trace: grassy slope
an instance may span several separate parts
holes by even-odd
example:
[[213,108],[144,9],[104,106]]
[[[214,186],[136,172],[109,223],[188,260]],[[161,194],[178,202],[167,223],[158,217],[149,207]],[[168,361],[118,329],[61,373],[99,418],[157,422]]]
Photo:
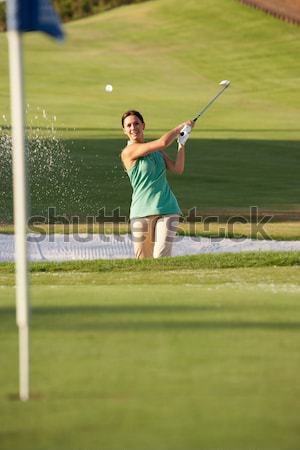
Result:
[[[82,128],[96,128],[93,134],[106,133],[106,129],[119,130],[119,114],[132,105],[143,110],[152,130],[165,129],[189,116],[216,91],[216,82],[223,78],[233,79],[232,90],[215,110],[202,121],[206,130],[221,129],[226,135],[237,136],[228,128],[243,132],[244,137],[251,137],[253,133],[244,130],[269,129],[268,136],[277,137],[280,130],[289,129],[292,133],[282,132],[284,136],[293,137],[299,132],[298,87],[299,60],[295,57],[299,51],[299,28],[282,22],[246,7],[233,0],[187,1],[179,8],[174,8],[173,0],[160,0],[118,9],[66,25],[67,41],[62,47],[42,36],[26,36],[27,101],[33,106],[44,107],[58,116],[60,124]],[[1,104],[3,109],[8,104],[7,79],[5,65],[1,75]],[[105,94],[104,87],[108,81],[116,87],[112,95]],[[5,59],[6,43],[1,35],[1,52]],[[209,136],[215,136],[212,130]]]
[[[232,0],[186,1],[176,9],[173,0],[160,0],[122,8],[66,25],[67,41],[61,47],[42,35],[25,36],[27,99],[29,105],[29,122],[34,126],[48,125],[42,118],[41,109],[45,108],[49,115],[57,115],[56,127],[61,128],[62,135],[72,137],[66,143],[80,169],[81,188],[77,179],[73,189],[82,191],[74,193],[85,197],[80,206],[71,198],[60,212],[77,213],[83,216],[88,213],[95,213],[104,204],[109,211],[118,206],[127,214],[130,194],[129,184],[121,169],[118,154],[124,142],[119,129],[119,115],[130,107],[141,109],[149,126],[149,136],[153,137],[194,113],[215,94],[218,80],[225,78],[232,79],[232,87],[206,116],[193,132],[193,139],[189,145],[186,174],[182,177],[169,177],[184,212],[195,206],[202,210],[212,208],[248,208],[255,205],[261,208],[284,209],[299,209],[299,185],[298,180],[300,123],[298,78],[299,70],[300,31],[298,27],[282,22]],[[0,51],[3,56],[3,68],[0,75],[0,88],[1,111],[8,115],[8,88],[6,40],[0,35]],[[55,194],[43,196],[39,190],[33,195],[32,210],[34,214],[44,212],[47,206],[56,204]],[[105,83],[112,83],[115,89],[111,95],[104,92]]]
[[[6,355],[0,374],[0,448],[6,450],[87,449],[208,449],[258,448],[262,450],[273,448],[299,449],[299,384],[295,382],[299,368],[299,266],[193,271],[188,274],[168,273],[152,280],[150,289],[151,272],[146,272],[131,283],[125,273],[120,286],[120,273],[111,271],[110,278],[95,273],[82,278],[80,287],[78,274],[35,274],[32,289],[33,317],[31,327],[32,400],[26,404],[15,401],[17,389],[17,339],[14,305],[14,289],[8,285],[1,288],[0,325],[0,352]],[[176,297],[173,288],[176,282]]]

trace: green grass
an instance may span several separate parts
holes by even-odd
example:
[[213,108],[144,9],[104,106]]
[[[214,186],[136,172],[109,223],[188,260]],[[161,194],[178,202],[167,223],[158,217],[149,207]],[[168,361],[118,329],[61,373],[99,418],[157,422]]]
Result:
[[[299,449],[299,386],[296,375],[299,371],[300,289],[299,266],[231,269],[193,269],[178,283],[184,273],[168,271],[159,276],[157,283],[151,281],[151,270],[132,283],[127,273],[119,285],[120,272],[111,272],[106,281],[100,273],[33,273],[32,292],[31,357],[31,380],[32,400],[25,404],[17,401],[17,335],[14,306],[14,289],[5,282],[1,288],[0,323],[0,350],[5,356],[0,374],[0,448],[7,450],[79,449],[221,449]],[[74,286],[83,275],[82,285]]]
[[[190,142],[187,154],[186,170],[183,176],[169,174],[169,179],[183,211],[187,216],[189,210],[197,206],[199,216],[204,211],[215,208],[225,209],[237,208],[238,210],[252,206],[256,206],[261,210],[269,209],[299,210],[300,189],[298,179],[299,149],[299,142],[292,141],[268,140],[261,141],[249,140],[219,140],[195,139]],[[122,169],[119,158],[119,154],[124,142],[120,140],[92,140],[87,143],[86,141],[75,141],[73,145],[72,156],[79,166],[83,153],[85,165],[81,165],[81,175],[86,185],[86,201],[82,208],[89,208],[94,215],[101,207],[106,206],[109,215],[114,208],[120,207],[121,214],[128,215],[128,209],[131,190],[127,176]]]
[[[44,108],[59,119],[57,126],[83,129],[87,135],[118,134],[120,114],[129,107],[134,106],[144,111],[150,129],[166,129],[196,111],[216,91],[216,82],[223,78],[232,79],[232,89],[203,121],[203,126],[214,138],[218,132],[236,136],[235,131],[243,133],[246,138],[263,133],[272,138],[282,134],[291,138],[299,137],[298,84],[299,62],[297,56],[299,52],[299,28],[242,5],[234,0],[208,0],[200,2],[196,0],[188,0],[177,11],[172,0],[161,0],[120,8],[66,25],[67,39],[64,45],[58,45],[44,36],[34,34],[25,36],[27,99],[32,109],[30,115],[32,121],[38,124],[39,120],[35,121],[35,107]],[[8,84],[5,35],[1,35],[1,45],[3,68],[1,74],[1,103],[8,112]],[[115,87],[112,95],[105,93],[104,88],[108,81]]]
[[[138,260],[134,259],[98,260],[85,260],[61,262],[35,262],[30,264],[30,271],[33,273],[40,272],[76,272],[103,273],[105,279],[110,273],[115,272],[120,274],[125,272],[134,275],[139,274],[138,276],[142,278],[145,272],[154,272],[158,280],[160,279],[160,273],[172,271],[211,269],[251,267],[300,266],[300,252],[242,252],[240,253],[208,254],[200,255]],[[14,273],[15,263],[10,263],[0,262],[0,280],[2,274]]]
[[[223,0],[187,0],[179,12],[175,10],[173,0],[161,0],[121,8],[66,25],[67,39],[64,45],[58,45],[46,37],[37,34],[25,36],[27,99],[30,105],[30,119],[36,126],[44,122],[35,119],[37,107],[44,108],[58,117],[57,126],[71,128],[72,135],[77,134],[72,128],[79,128],[79,133],[90,135],[109,134],[115,137],[119,134],[119,118],[122,111],[132,106],[142,109],[151,129],[166,129],[195,112],[216,90],[216,83],[223,78],[232,79],[232,88],[204,119],[196,134],[202,133],[201,128],[212,137],[224,133],[228,136],[244,135],[248,138],[253,135],[294,137],[299,134],[298,85],[299,62],[296,57],[299,52],[299,28],[242,5],[234,0],[228,0],[225,5]],[[8,109],[7,43],[3,34],[0,43],[3,57],[1,92],[2,108]],[[104,88],[108,81],[115,87],[112,95],[105,93]]]
[[[298,179],[300,128],[298,76],[299,72],[300,31],[298,27],[283,22],[251,8],[246,7],[235,0],[186,0],[177,12],[173,0],[159,0],[120,8],[66,25],[67,39],[64,45],[58,45],[46,37],[39,34],[25,35],[25,65],[28,111],[28,123],[33,127],[49,128],[52,122],[69,150],[77,170],[66,180],[50,179],[47,166],[38,183],[32,179],[32,214],[45,214],[48,206],[57,206],[57,213],[76,214],[83,218],[105,206],[109,213],[119,206],[123,214],[128,214],[130,199],[129,181],[122,170],[118,154],[126,142],[120,128],[120,116],[124,110],[134,107],[143,111],[146,121],[147,137],[152,138],[192,115],[215,94],[218,81],[224,78],[232,79],[232,86],[206,116],[197,124],[188,147],[186,172],[182,177],[170,176],[170,182],[184,212],[196,206],[199,211],[233,209],[240,211],[256,205],[261,209],[299,211],[299,186]],[[9,115],[7,43],[3,33],[0,37],[0,50],[2,57],[2,68],[0,76],[0,123],[5,124],[1,114]],[[1,204],[0,218],[12,222],[11,195],[8,190]],[[104,86],[109,82],[115,87],[112,94],[105,93]],[[47,111],[48,120],[42,118],[43,108]],[[56,188],[58,184],[64,186],[64,193]]]
[[[250,207],[257,207],[260,215],[266,210],[272,214],[282,210],[287,212],[286,217],[289,218],[289,212],[299,213],[300,186],[298,181],[299,153],[299,145],[297,141],[266,140],[262,141],[250,140],[220,140],[194,139],[189,143],[185,173],[181,176],[169,174],[168,178],[185,216],[196,207],[198,217],[213,211],[223,215],[238,215],[242,213],[245,217],[249,216]],[[128,220],[131,191],[129,180],[121,165],[119,154],[124,141],[115,139],[65,140],[65,148],[70,149],[72,162],[78,171],[74,174],[67,168],[68,178],[60,180],[62,169],[49,173],[46,167],[37,184],[36,175],[32,176],[31,187],[31,213],[33,217],[42,215],[48,220],[48,208],[54,206],[56,210],[55,215],[78,215],[81,222],[86,222],[88,215],[96,217],[101,208],[105,208],[108,222],[114,210],[120,208],[120,215]],[[3,189],[8,194],[3,198],[0,214],[0,218],[12,217],[12,203],[11,186],[6,183]]]
[[[290,210],[299,209],[300,189],[298,179],[299,149],[299,142],[291,141],[271,141],[219,140],[194,139],[190,143],[187,154],[186,170],[183,176],[169,174],[169,179],[183,211],[187,215],[189,210],[197,206],[198,214],[213,208],[235,208],[240,209],[252,206],[258,206],[259,210],[269,208],[273,210],[280,209]],[[128,178],[121,166],[119,154],[124,144],[123,140],[96,140],[73,141],[72,156],[80,170],[82,181],[85,185],[85,197],[80,215],[91,213],[96,215],[99,209],[105,206],[110,216],[113,209],[120,207],[121,214],[128,216],[128,211],[131,192]],[[37,211],[42,210],[43,204],[38,204]],[[80,162],[84,155],[84,164]]]

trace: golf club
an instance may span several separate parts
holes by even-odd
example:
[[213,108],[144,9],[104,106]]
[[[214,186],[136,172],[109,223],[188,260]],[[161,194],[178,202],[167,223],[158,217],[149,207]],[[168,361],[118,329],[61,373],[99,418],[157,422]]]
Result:
[[224,80],[219,83],[219,85],[223,87],[222,88],[214,98],[199,112],[193,120],[193,122],[196,122],[200,116],[204,114],[204,113],[215,101],[224,91],[227,87],[228,88],[231,82],[228,80]]
[[[216,100],[224,91],[227,87],[228,88],[231,82],[228,80],[224,80],[219,83],[219,85],[223,87],[221,89],[213,99],[197,114],[193,120],[194,124],[197,121],[200,116],[204,114],[207,110]],[[181,137],[182,135],[183,137],[187,130],[185,130],[183,129],[180,133]]]

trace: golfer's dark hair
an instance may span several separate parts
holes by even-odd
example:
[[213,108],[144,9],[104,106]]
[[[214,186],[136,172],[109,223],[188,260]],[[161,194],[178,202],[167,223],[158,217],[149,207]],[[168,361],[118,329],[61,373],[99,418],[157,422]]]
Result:
[[144,120],[142,114],[139,112],[134,110],[131,110],[124,112],[121,119],[122,123],[122,127],[124,127],[124,123],[125,119],[129,116],[136,116],[140,119],[143,124],[144,122]]

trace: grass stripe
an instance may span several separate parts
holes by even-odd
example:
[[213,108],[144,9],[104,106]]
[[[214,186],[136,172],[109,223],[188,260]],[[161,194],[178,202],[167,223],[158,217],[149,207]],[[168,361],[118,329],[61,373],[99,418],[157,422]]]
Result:
[[[65,272],[69,271],[84,272],[101,272],[124,271],[128,272],[147,271],[162,271],[190,269],[221,268],[256,267],[285,266],[296,266],[300,265],[300,252],[249,252],[243,253],[206,254],[200,255],[173,257],[169,258],[137,260],[133,259],[105,260],[92,260],[76,261],[31,263],[30,268],[31,272]],[[15,269],[15,263],[0,263],[0,273],[13,273]]]

